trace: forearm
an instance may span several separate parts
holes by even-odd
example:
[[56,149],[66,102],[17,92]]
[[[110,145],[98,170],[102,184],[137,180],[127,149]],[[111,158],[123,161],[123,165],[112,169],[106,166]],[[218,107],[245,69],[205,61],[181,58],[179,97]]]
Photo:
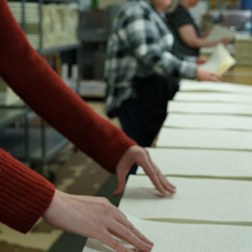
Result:
[[100,117],[79,97],[63,83],[57,75],[39,55],[32,49],[20,28],[11,14],[5,1],[0,1],[0,11],[0,75],[13,90],[39,115],[70,140],[81,150],[93,158],[105,168],[110,171],[114,172],[117,164],[129,147],[136,144],[135,142],[126,137],[124,133],[104,119]]
[[21,163],[4,151],[0,149],[0,222],[1,222],[23,233],[27,233],[44,213],[46,211],[50,204],[54,195],[55,189],[53,185],[44,178]]
[[193,40],[185,41],[189,46],[195,48],[208,47],[212,47],[216,45],[216,42],[208,41],[202,38],[196,38]]

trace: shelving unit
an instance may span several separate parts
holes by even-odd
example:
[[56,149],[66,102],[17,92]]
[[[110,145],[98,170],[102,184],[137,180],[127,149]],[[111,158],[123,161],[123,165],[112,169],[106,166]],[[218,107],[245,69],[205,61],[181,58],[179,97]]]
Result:
[[[46,125],[46,124],[41,118],[39,126],[31,126],[29,122],[28,122],[18,130],[15,130],[8,134],[8,130],[0,132],[0,133],[7,135],[8,141],[4,142],[2,148],[10,152],[13,156],[23,161],[28,157],[31,165],[41,165],[43,174],[49,179],[53,180],[55,176],[48,168],[47,164],[57,155],[58,151],[62,149],[69,141],[54,129]],[[79,55],[80,46],[80,42],[78,41],[68,44],[50,47],[51,48],[44,48],[43,43],[43,3],[78,3],[79,7],[79,0],[35,0],[32,2],[38,3],[39,25],[39,47],[37,50],[40,55],[48,55],[57,52],[65,52],[71,50],[77,50],[77,55]],[[26,7],[26,0],[21,0],[21,10],[22,20],[21,26],[25,33],[27,29],[26,14],[27,16]],[[13,113],[19,109],[23,109],[28,110],[22,103],[9,106],[7,110],[13,110]],[[80,74],[78,72],[78,77],[76,81],[76,84],[73,90],[78,93],[79,87],[79,78]],[[37,117],[33,112],[32,118]],[[79,59],[77,56],[77,64],[79,64]],[[24,143],[28,146],[24,148]],[[27,142],[23,142],[25,138]]]

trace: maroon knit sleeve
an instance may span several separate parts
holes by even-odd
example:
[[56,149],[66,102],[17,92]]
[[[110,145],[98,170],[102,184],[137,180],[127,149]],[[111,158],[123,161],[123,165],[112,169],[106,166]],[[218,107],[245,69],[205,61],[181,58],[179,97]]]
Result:
[[0,75],[13,90],[39,115],[76,145],[81,150],[86,153],[106,169],[114,173],[116,166],[123,155],[129,147],[136,144],[133,140],[129,139],[123,132],[108,122],[97,115],[83,100],[64,84],[57,75],[37,53],[29,44],[23,32],[19,26],[15,21],[7,5],[6,0],[0,0]]
[[30,230],[37,221],[43,214],[49,206],[54,195],[55,189],[53,185],[43,177],[16,160],[7,153],[0,149],[0,222],[1,222],[21,232],[26,233]]

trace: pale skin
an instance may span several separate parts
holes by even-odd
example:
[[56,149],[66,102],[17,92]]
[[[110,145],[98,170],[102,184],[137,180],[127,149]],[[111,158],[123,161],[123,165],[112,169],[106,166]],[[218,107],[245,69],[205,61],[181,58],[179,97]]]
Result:
[[[92,238],[99,240],[116,251],[119,252],[130,252],[131,250],[123,246],[115,237],[117,237],[126,241],[131,244],[139,250],[149,252],[154,244],[145,237],[128,221],[126,216],[117,208],[104,198],[85,196],[79,196],[67,194],[56,190],[52,202],[46,211],[43,216],[46,221],[53,226],[64,231]],[[161,174],[161,173],[150,157],[148,152],[143,148],[135,145],[129,148],[123,156],[116,167],[117,183],[117,188],[114,194],[116,196],[123,192],[125,185],[126,176],[130,169],[130,168],[134,163],[142,166],[146,174],[148,175],[158,191],[163,194],[169,193],[174,194],[177,190],[172,184],[168,182],[165,176]]]
[[[117,208],[110,203],[107,199],[103,198],[87,196],[79,196],[67,194],[56,190],[55,194],[50,205],[43,216],[46,221],[53,226],[67,232],[70,232],[79,235],[96,239],[102,242],[113,249],[118,252],[134,252],[123,246],[116,238],[116,237],[126,241],[139,250],[149,252],[153,248],[153,243],[142,234],[128,221],[126,216]],[[122,193],[125,187],[126,176],[133,164],[136,164],[142,167],[158,191],[163,194],[169,193],[174,194],[177,190],[160,171],[151,159],[149,153],[143,148],[135,145],[129,148],[125,153],[119,162],[116,168],[117,184],[117,188],[114,194],[116,196]],[[168,7],[173,0],[154,0],[153,3],[154,8],[161,11]],[[197,79],[209,80],[213,78],[212,74],[201,70],[197,70]]]
[[[220,40],[216,41],[208,41],[201,37],[198,37],[193,26],[190,24],[187,25],[184,25],[179,28],[178,31],[179,35],[184,42],[186,44],[191,47],[195,48],[206,47],[211,47],[215,46],[220,43],[222,43],[226,46],[229,42],[229,40],[225,38],[225,39]],[[188,10],[190,8],[196,5],[200,0],[181,0],[180,3],[180,4]]]

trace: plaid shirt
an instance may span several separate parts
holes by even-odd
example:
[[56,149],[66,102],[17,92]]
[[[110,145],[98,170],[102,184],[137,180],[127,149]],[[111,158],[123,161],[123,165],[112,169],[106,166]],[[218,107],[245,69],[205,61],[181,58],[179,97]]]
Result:
[[109,39],[107,49],[107,57],[105,65],[105,72],[104,76],[108,86],[106,110],[110,117],[116,116],[115,110],[126,100],[137,96],[132,85],[134,78],[140,78],[147,77],[154,74],[167,77],[177,77],[195,79],[197,67],[195,63],[184,61],[177,58],[170,53],[173,47],[174,39],[172,34],[165,23],[163,15],[156,12],[151,5],[144,0],[131,0],[124,4],[119,11],[114,21],[113,32]]

